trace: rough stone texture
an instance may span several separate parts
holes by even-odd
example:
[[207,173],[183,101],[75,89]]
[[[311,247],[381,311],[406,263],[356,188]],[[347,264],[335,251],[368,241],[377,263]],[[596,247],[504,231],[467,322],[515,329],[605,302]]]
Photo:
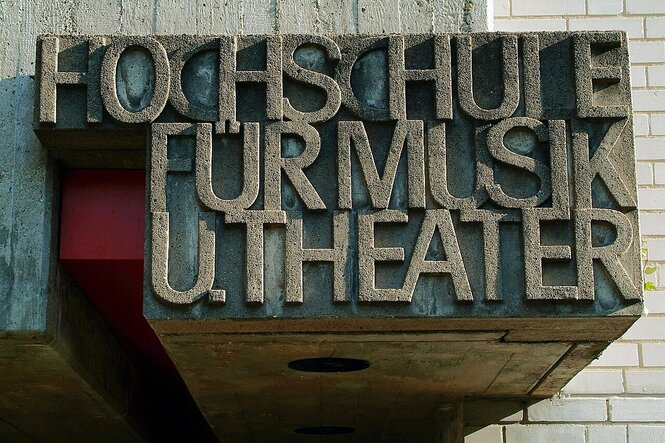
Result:
[[[152,240],[151,287],[146,289],[146,313],[149,318],[175,317],[179,319],[344,316],[479,316],[604,315],[619,312],[641,298],[641,288],[627,47],[623,32],[578,33],[377,36],[372,37],[287,35],[239,37],[43,37],[39,47],[39,134],[45,145],[58,148],[60,130],[86,133],[79,143],[94,141],[95,130],[113,131],[119,147],[124,143],[123,127],[151,127],[150,161]],[[300,266],[281,256],[268,274],[263,253],[285,254],[283,221],[260,211],[285,211],[287,217],[302,219],[303,246],[329,244],[334,211],[348,210],[348,230],[337,234],[348,247],[338,254],[349,281],[342,294],[333,295],[333,272],[325,265],[309,264],[303,271],[296,298],[302,305],[288,307],[286,266]],[[207,292],[215,306],[194,306]],[[377,15],[383,10],[380,1],[364,12]],[[57,119],[59,102],[66,102],[68,111]],[[87,101],[77,101],[76,88],[86,91]],[[188,306],[171,310],[155,301]],[[232,225],[246,224],[246,236]],[[556,302],[592,300],[571,305]],[[189,118],[193,123],[166,123]],[[198,237],[199,248],[188,247]],[[104,155],[119,157],[111,148]],[[334,170],[338,181],[328,179]]]
[[[146,291],[146,314],[156,319],[163,315],[180,318],[297,317],[340,315],[391,316],[476,316],[601,315],[616,312],[640,298],[641,278],[638,255],[635,189],[626,40],[621,32],[551,33],[524,36],[488,34],[450,36],[327,37],[298,35],[206,38],[202,37],[45,37],[40,44],[40,138],[58,153],[60,131],[79,131],[86,135],[74,142],[83,147],[105,131],[114,133],[119,147],[125,142],[122,128],[151,123],[151,198],[154,223],[170,229],[153,229],[153,287],[158,300],[190,306],[208,292],[217,307],[193,307],[166,312]],[[283,230],[265,219],[244,236],[234,228],[231,214],[237,211],[281,211],[303,219],[304,238],[324,246],[334,210],[351,210],[346,267],[352,277],[343,294],[332,295],[331,270],[312,264],[303,275],[301,308],[286,307],[284,260],[264,279],[263,246],[283,255]],[[196,237],[190,228],[198,211],[210,220],[200,236],[204,249],[186,247]],[[87,90],[87,102],[77,102],[72,86]],[[592,304],[560,305],[556,300],[593,300]],[[170,123],[178,116],[210,123]],[[67,112],[56,119],[58,103],[67,102]],[[61,93],[70,94],[57,101],[59,84],[72,85]],[[264,85],[265,95],[255,88],[245,88],[247,82]],[[364,302],[410,302],[398,305],[368,305]],[[323,171],[337,171],[337,187]],[[198,192],[170,194],[194,185]],[[565,171],[572,150],[572,174]],[[198,284],[191,286],[192,273],[198,273]],[[109,117],[99,120],[102,104]],[[119,157],[110,147],[103,156]],[[131,145],[136,133],[130,130],[126,133]],[[503,249],[513,241],[524,247]],[[420,85],[430,83],[434,96]],[[229,152],[221,158],[217,146]],[[242,149],[242,161],[232,154]],[[246,309],[244,302],[262,305]],[[267,298],[265,287],[276,289]],[[519,57],[518,42],[525,49]]]

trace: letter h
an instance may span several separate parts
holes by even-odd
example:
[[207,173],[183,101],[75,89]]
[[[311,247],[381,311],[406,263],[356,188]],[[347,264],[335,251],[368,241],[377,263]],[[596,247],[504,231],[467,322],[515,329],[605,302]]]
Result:
[[391,36],[389,42],[389,55],[390,77],[389,91],[390,95],[390,116],[395,119],[406,119],[406,81],[434,81],[435,87],[436,119],[452,119],[451,61],[451,54],[450,37],[446,35],[438,35],[432,38],[433,52],[433,69],[405,69],[405,45],[403,36]]
[[87,42],[88,48],[88,64],[87,71],[58,71],[58,59],[60,51],[60,38],[51,36],[41,38],[41,49],[40,54],[41,60],[39,76],[39,119],[41,124],[56,124],[57,85],[87,85],[87,123],[101,123],[103,115],[103,111],[100,94],[100,64],[94,54],[105,45],[104,37],[90,37]]
[[266,45],[266,70],[237,70],[237,54],[238,42],[237,37],[224,37],[220,39],[219,70],[219,125],[225,129],[228,122],[228,129],[224,132],[239,133],[240,125],[236,118],[236,83],[243,82],[266,83],[266,115],[269,120],[281,120],[283,111],[282,104],[282,43],[281,36],[269,36],[265,37]]

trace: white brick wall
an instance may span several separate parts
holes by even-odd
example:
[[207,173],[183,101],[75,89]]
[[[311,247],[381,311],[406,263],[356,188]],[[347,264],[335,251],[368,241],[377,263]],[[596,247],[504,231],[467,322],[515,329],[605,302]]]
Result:
[[640,320],[618,341],[609,346],[601,356],[572,380],[557,397],[531,406],[524,412],[523,419],[516,423],[503,422],[477,431],[467,437],[466,442],[511,443],[553,442],[592,443],[665,443],[665,0],[494,0],[494,30],[518,31],[617,29],[625,30],[630,39],[630,47],[636,145],[637,171],[642,239],[647,247],[650,264],[658,266],[658,271],[646,277],[658,288],[645,294],[645,306],[649,314]]
[[610,367],[615,368],[639,366],[639,349],[638,344],[632,343],[615,342],[605,349],[599,358],[592,363],[589,367]]

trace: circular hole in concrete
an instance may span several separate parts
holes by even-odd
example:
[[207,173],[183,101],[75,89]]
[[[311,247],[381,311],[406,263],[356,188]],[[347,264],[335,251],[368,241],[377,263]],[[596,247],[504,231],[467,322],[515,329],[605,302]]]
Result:
[[304,427],[296,429],[295,428],[295,432],[300,434],[315,435],[333,435],[346,434],[354,432],[355,430],[354,428],[342,426],[329,426],[320,426]]
[[368,361],[359,359],[330,357],[323,357],[321,358],[311,358],[295,360],[288,363],[288,367],[294,370],[306,372],[349,372],[367,369],[370,365]]

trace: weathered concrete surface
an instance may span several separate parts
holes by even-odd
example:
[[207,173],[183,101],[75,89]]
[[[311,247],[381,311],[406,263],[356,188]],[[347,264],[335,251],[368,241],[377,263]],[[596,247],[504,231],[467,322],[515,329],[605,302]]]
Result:
[[[641,280],[626,36],[611,33],[568,33],[361,37],[294,36],[179,40],[177,44],[167,38],[145,41],[146,51],[163,54],[150,105],[131,115],[112,110],[116,120],[129,125],[152,122],[150,156],[151,261],[146,276],[146,315],[150,318],[204,319],[342,317],[506,317],[634,315],[640,312]],[[164,84],[181,85],[197,81],[197,91],[219,91],[207,105],[174,86],[167,95]],[[108,62],[101,72],[103,104],[117,105]],[[199,54],[219,55],[220,66],[210,65]],[[169,59],[172,65],[192,65],[192,71],[163,68]],[[202,123],[168,123],[180,115]],[[245,86],[247,82],[265,84],[265,93]],[[198,82],[196,72],[218,73]],[[121,39],[109,47],[128,47]],[[41,107],[51,102],[46,94]]]
[[389,332],[404,333],[409,331],[428,332],[450,332],[507,331],[504,341],[527,342],[560,341],[578,342],[583,341],[603,342],[616,340],[621,335],[621,331],[628,328],[634,321],[633,316],[611,316],[607,317],[582,317],[574,318],[562,317],[540,318],[538,322],[531,318],[502,318],[498,319],[486,318],[409,318],[403,319],[365,318],[329,318],[283,319],[275,322],[271,319],[253,320],[246,319],[230,320],[210,320],[200,321],[165,319],[150,321],[157,333],[173,336],[181,334],[226,334],[235,333],[242,334],[297,333],[335,333],[368,332],[385,333]]
[[[338,36],[281,35],[240,37],[42,37],[39,46],[39,137],[60,156],[73,152],[59,149],[63,131],[86,153],[96,137],[111,135],[118,148],[136,145],[137,129],[150,127],[148,254],[145,312],[149,318],[210,319],[350,316],[373,317],[494,317],[634,315],[640,311],[641,277],[626,35],[618,32],[583,33]],[[110,145],[97,151],[128,162],[135,158]]]

